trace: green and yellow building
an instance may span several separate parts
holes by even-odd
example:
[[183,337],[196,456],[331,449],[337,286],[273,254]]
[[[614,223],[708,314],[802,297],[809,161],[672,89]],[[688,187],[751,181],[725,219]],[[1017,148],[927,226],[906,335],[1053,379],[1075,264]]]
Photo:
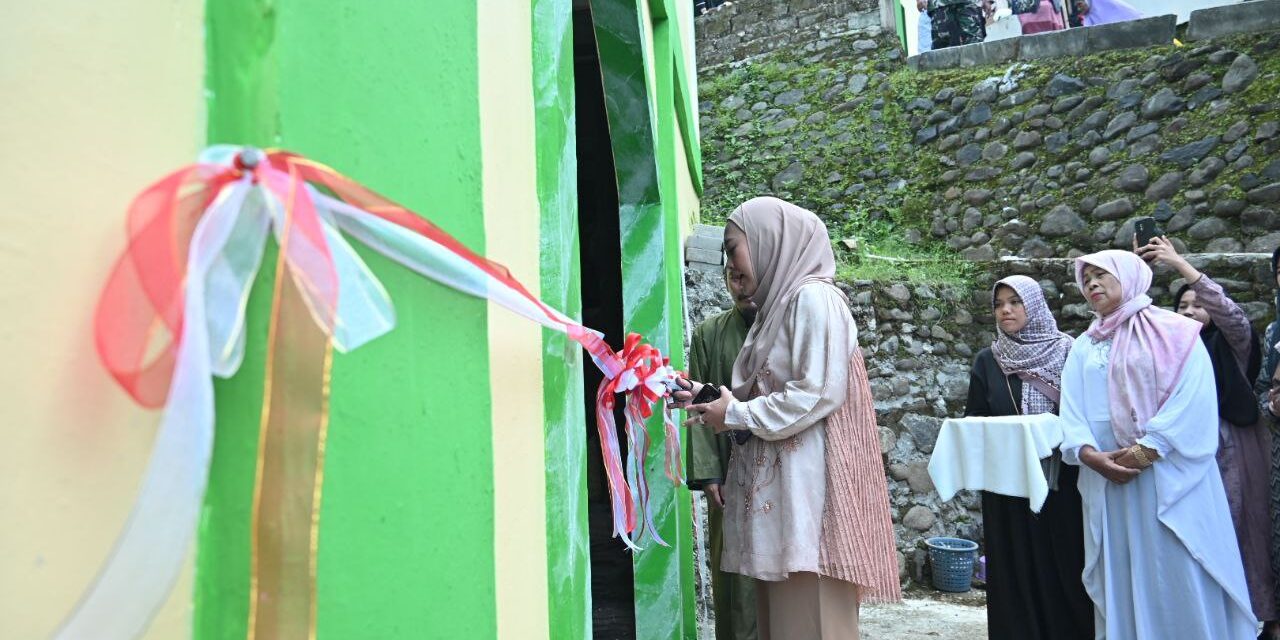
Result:
[[[481,254],[506,265],[536,296],[619,341],[637,331],[683,366],[682,240],[698,213],[700,178],[692,15],[687,0],[182,0],[165,3],[107,0],[11,4],[0,15],[0,76],[7,98],[0,108],[0,210],[6,232],[0,262],[7,319],[0,340],[4,350],[0,506],[13,523],[0,536],[0,637],[46,637],[76,602],[120,532],[146,461],[158,416],[134,407],[96,363],[90,326],[94,302],[114,256],[123,248],[124,206],[141,187],[217,142],[282,147],[319,160],[429,218]],[[689,493],[664,479],[661,446],[649,458],[658,528],[671,547],[651,545],[632,555],[611,534],[593,419],[594,368],[574,344],[508,312],[432,283],[369,251],[360,250],[397,306],[395,331],[353,352],[334,356],[318,539],[314,638],[576,639],[616,633],[654,639],[696,637]],[[273,269],[263,268],[249,304],[249,348],[238,375],[217,382],[217,435],[208,492],[191,563],[146,637],[212,640],[249,637],[251,526]]]

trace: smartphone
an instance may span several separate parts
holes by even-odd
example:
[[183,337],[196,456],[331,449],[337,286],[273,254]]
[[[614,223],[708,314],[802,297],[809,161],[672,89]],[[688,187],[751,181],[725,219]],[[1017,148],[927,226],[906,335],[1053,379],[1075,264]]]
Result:
[[1145,217],[1136,219],[1134,224],[1135,238],[1138,247],[1143,247],[1150,243],[1153,238],[1163,235],[1154,218],[1150,217]]
[[720,397],[719,387],[711,384],[704,384],[701,390],[693,399],[691,403],[693,405],[705,404],[712,402]]

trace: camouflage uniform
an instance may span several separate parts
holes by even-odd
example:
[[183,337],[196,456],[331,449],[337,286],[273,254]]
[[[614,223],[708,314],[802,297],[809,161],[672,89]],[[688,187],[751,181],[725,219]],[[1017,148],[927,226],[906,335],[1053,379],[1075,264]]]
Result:
[[934,50],[949,47],[982,42],[986,36],[984,12],[979,0],[928,0],[928,11],[932,24],[932,46]]

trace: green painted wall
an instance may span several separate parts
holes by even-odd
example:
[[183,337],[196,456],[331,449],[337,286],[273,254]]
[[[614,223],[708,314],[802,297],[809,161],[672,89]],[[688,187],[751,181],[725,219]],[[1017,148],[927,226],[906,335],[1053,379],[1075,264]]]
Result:
[[[557,640],[581,640],[591,636],[591,612],[589,535],[587,516],[585,409],[583,405],[582,351],[559,332],[543,331],[543,370],[545,425],[546,495],[546,525],[550,638]],[[580,319],[581,305],[580,261],[578,239],[574,72],[571,3],[560,0],[532,0],[532,18],[538,190],[541,213],[540,270],[541,299],[571,316]]]
[[[683,258],[680,220],[682,212],[694,204],[681,202],[679,196],[677,154],[684,154],[688,148],[697,149],[696,139],[688,143],[692,147],[680,144],[681,113],[691,108],[677,89],[681,81],[679,73],[681,57],[678,32],[674,20],[664,19],[654,25],[653,49],[656,108],[655,135],[659,168],[659,186],[664,210],[662,231],[665,285],[668,351],[675,367],[684,369]],[[682,588],[679,592],[677,603],[683,614],[682,627],[685,638],[697,638],[696,604],[693,545],[690,534],[681,535],[672,557],[664,569],[677,571]],[[691,497],[687,489],[680,487],[673,491],[675,520],[681,527],[677,532],[691,531],[692,513]],[[665,0],[669,17],[675,9],[672,0]],[[698,172],[698,165],[691,163],[687,165],[695,177]]]
[[[351,354],[335,356],[320,540],[318,637],[324,638],[481,638],[495,635],[492,467],[486,304],[433,284],[367,251],[361,252],[394,299],[399,319],[395,331]],[[483,252],[484,231],[482,205],[475,6],[470,3],[336,0],[320,6],[300,0],[221,0],[207,4],[210,142],[277,144],[320,160],[431,218],[471,247]],[[272,269],[264,268],[250,303],[250,351],[238,377],[218,384],[218,435],[200,542],[196,591],[196,637],[214,639],[244,636],[247,609],[249,519]]]
[[[676,121],[668,6],[659,0],[649,6],[636,0],[592,0],[619,191],[623,262],[624,324],[627,332],[639,332],[670,357],[676,366],[683,366],[682,268],[674,171],[675,140]],[[647,639],[696,637],[692,568],[690,498],[688,490],[665,479],[662,448],[663,430],[660,418],[649,423],[650,436],[656,444],[647,462],[655,523],[669,548],[650,543],[634,557],[637,638]],[[653,42],[647,40],[645,22],[653,24]],[[649,65],[649,52],[660,62]]]
[[[249,600],[251,520],[259,426],[263,397],[265,349],[277,252],[270,242],[251,298],[246,319],[248,337],[245,356],[239,373],[230,380],[215,380],[217,426],[210,479],[198,537],[194,595],[193,636],[198,639],[245,638]],[[206,40],[209,140],[266,146],[278,143],[274,3],[269,0],[207,1],[206,6]]]
[[686,10],[683,0],[653,0],[664,3],[666,14],[670,19],[667,27],[670,32],[671,59],[674,71],[674,112],[677,118],[677,127],[682,137],[682,152],[686,154],[686,159],[696,192],[700,195],[703,189],[697,92],[688,88],[696,85],[696,61],[692,18]]

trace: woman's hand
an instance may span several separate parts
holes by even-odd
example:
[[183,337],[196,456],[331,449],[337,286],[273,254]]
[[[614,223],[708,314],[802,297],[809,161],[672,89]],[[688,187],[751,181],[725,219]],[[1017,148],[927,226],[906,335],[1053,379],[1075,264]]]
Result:
[[1280,387],[1272,387],[1268,392],[1268,408],[1274,417],[1280,417]]
[[1082,447],[1078,455],[1081,462],[1112,482],[1118,484],[1126,484],[1139,474],[1138,470],[1122,466],[1115,460],[1128,452],[1124,449],[1108,452],[1101,452],[1088,445]]
[[1186,259],[1180,256],[1170,241],[1165,236],[1155,237],[1146,246],[1138,247],[1135,235],[1134,244],[1134,252],[1149,263],[1162,263],[1173,268],[1189,283],[1193,283],[1199,279],[1201,275]]
[[701,390],[704,384],[684,378],[676,377],[676,383],[682,389],[671,393],[672,404],[673,408],[682,409],[687,409],[691,401]]
[[716,433],[721,433],[728,430],[725,424],[725,417],[733,396],[727,388],[722,386],[720,390],[720,397],[709,403],[689,406],[688,410],[691,415],[685,422],[684,426],[707,426],[713,428]]
[[725,504],[723,497],[722,485],[717,483],[709,483],[704,485],[702,489],[708,500],[709,505],[714,509],[718,510],[723,508]]

